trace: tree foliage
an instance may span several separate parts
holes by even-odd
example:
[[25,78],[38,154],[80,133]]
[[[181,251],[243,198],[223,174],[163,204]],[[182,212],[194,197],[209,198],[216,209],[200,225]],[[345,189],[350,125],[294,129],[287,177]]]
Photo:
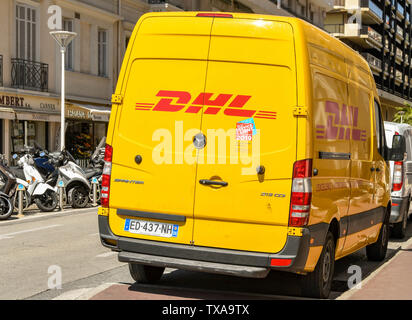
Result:
[[410,125],[412,125],[412,109],[408,104],[407,106],[401,107],[396,108],[397,110],[396,114],[394,115],[393,122],[396,122],[401,123],[401,119],[402,119],[402,123],[406,123]]

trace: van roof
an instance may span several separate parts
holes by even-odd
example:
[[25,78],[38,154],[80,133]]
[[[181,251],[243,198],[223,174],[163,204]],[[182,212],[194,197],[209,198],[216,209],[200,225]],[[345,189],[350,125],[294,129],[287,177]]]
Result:
[[[374,79],[369,65],[365,59],[360,54],[338,39],[332,36],[325,31],[301,19],[294,17],[267,15],[247,13],[217,12],[207,12],[203,11],[199,12],[193,11],[172,11],[168,12],[152,12],[144,14],[141,18],[152,17],[157,17],[161,16],[166,17],[196,17],[198,14],[215,16],[224,15],[222,19],[233,17],[233,18],[263,20],[272,20],[288,22],[295,27],[295,35],[302,35],[301,40],[309,44],[326,49],[334,54],[344,58],[347,62],[359,67],[369,74],[370,78]],[[373,89],[376,97],[378,97],[376,86],[374,84]]]

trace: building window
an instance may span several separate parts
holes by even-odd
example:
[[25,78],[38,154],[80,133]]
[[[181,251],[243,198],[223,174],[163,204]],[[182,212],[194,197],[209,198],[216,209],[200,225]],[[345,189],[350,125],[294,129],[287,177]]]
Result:
[[36,9],[25,5],[17,4],[16,7],[16,54],[17,58],[34,61],[36,60],[36,41],[37,43],[36,34],[36,22]]
[[101,76],[107,76],[107,31],[102,29],[101,28],[98,32],[98,75]]
[[[73,42],[71,42],[67,48],[66,50],[65,59],[65,69],[68,70],[73,70]],[[73,20],[69,19],[63,19],[63,30],[73,32]]]

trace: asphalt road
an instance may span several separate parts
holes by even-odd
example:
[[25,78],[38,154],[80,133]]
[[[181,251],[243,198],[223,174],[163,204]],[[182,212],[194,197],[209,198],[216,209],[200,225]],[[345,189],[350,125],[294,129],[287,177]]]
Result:
[[[299,276],[293,274],[271,273],[267,279],[246,279],[227,276],[167,269],[160,282],[155,286],[135,284],[129,274],[128,267],[117,261],[117,255],[101,245],[99,241],[96,209],[86,209],[81,211],[68,210],[64,213],[42,214],[13,221],[0,222],[0,269],[2,273],[0,277],[0,299],[64,299],[91,298],[96,289],[117,285],[108,296],[112,299],[228,299],[232,298],[259,299],[300,299]],[[412,237],[412,222],[408,226],[407,237],[401,241],[391,239],[386,261],[380,263],[367,261],[365,250],[361,250],[336,262],[334,281],[330,298],[335,299],[348,290],[347,281],[351,275],[347,269],[352,265],[360,266],[363,280],[385,262],[392,258],[402,244]],[[59,278],[61,278],[61,287],[54,288]]]

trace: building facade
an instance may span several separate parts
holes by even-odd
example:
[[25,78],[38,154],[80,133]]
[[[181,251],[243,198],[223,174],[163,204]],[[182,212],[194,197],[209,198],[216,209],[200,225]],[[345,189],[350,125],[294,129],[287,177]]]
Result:
[[375,78],[382,105],[384,120],[392,120],[397,108],[407,105],[412,105],[412,79],[411,50],[411,18],[412,1],[408,0],[336,0],[333,9],[327,13],[325,21],[325,29],[360,53],[368,62]]

